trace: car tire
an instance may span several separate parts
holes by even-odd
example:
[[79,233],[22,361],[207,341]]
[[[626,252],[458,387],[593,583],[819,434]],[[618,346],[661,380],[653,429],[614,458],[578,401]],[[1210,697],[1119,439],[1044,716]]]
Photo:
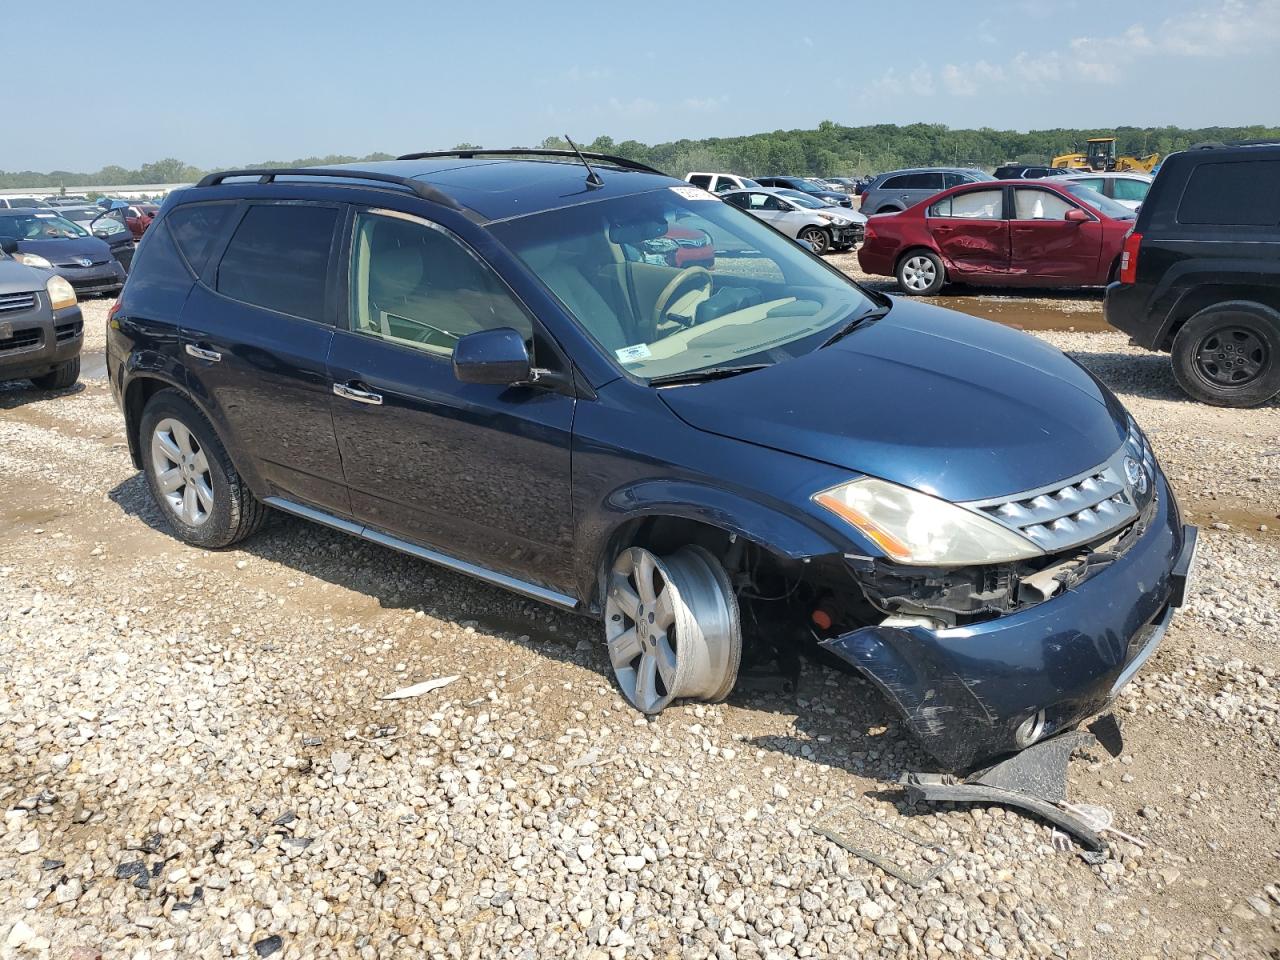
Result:
[[898,284],[901,290],[908,295],[925,296],[936,294],[946,282],[945,269],[939,257],[931,251],[923,249],[916,249],[908,252],[899,259],[895,273]]
[[1180,387],[1194,399],[1216,406],[1247,407],[1257,406],[1280,393],[1280,312],[1259,303],[1248,301],[1230,301],[1211,306],[1193,315],[1177,333],[1172,348],[1173,373]]
[[267,517],[267,508],[257,500],[242,479],[209,421],[185,396],[175,390],[162,390],[149,399],[139,423],[139,440],[147,482],[156,503],[178,538],[189,544],[215,550],[229,546],[257,532]]
[[73,385],[78,381],[80,373],[80,358],[78,356],[59,364],[51,371],[42,375],[30,378],[37,388],[48,390],[64,389]]
[[808,242],[812,246],[814,255],[822,256],[831,250],[832,243],[830,235],[826,230],[816,227],[807,227],[799,233],[798,239]]

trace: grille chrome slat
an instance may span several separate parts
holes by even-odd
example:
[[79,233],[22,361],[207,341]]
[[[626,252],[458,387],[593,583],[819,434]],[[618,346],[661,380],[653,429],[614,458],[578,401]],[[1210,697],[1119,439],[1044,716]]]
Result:
[[[1132,522],[1139,514],[1139,505],[1126,480],[1124,462],[1128,450],[1122,446],[1107,462],[1092,470],[1054,485],[1002,498],[963,504],[1028,538],[1050,554],[1095,540]],[[1146,465],[1153,470],[1154,464],[1148,461]]]
[[0,313],[11,312],[33,309],[36,304],[36,293],[20,293],[18,294],[0,294]]

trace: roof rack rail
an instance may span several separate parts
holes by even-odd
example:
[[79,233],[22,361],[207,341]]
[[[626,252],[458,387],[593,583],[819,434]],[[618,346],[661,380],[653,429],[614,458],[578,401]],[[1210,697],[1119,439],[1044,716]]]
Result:
[[1255,146],[1280,145],[1280,138],[1256,138],[1254,139],[1240,139],[1220,141],[1205,141],[1193,145],[1187,150],[1214,149],[1220,149],[1236,147]]
[[205,176],[197,183],[197,187],[207,187],[221,184],[230,178],[257,177],[260,184],[268,184],[276,182],[277,177],[309,177],[371,181],[405,188],[419,197],[456,209],[462,209],[457,201],[424,182],[408,177],[374,171],[332,168],[249,168],[217,172]]
[[545,156],[573,160],[580,163],[580,156],[612,165],[624,169],[657,174],[667,176],[664,172],[646,164],[618,156],[584,151],[580,155],[576,151],[536,148],[478,149],[419,152],[399,156],[397,160],[413,160],[437,158],[448,158],[471,159],[488,156],[499,157]]

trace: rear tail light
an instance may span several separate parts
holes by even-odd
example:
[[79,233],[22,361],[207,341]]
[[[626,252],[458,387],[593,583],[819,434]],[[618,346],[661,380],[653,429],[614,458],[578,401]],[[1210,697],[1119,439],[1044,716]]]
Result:
[[111,327],[115,325],[116,318],[121,306],[121,302],[119,297],[117,297],[108,309],[107,318],[108,327]]
[[1122,250],[1118,279],[1122,283],[1131,284],[1136,282],[1139,254],[1142,235],[1134,231],[1130,231],[1125,238]]

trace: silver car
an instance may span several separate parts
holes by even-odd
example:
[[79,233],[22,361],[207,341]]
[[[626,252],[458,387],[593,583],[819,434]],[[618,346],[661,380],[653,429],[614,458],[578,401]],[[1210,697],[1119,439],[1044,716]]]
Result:
[[1139,209],[1155,179],[1151,176],[1134,172],[1081,172],[1067,176],[1068,180],[1083,184],[1101,194],[1133,210]]
[[722,199],[748,212],[789,236],[809,243],[815,253],[820,255],[833,250],[847,250],[862,240],[865,231],[866,217],[860,213],[843,207],[826,205],[819,200],[800,191],[777,188],[758,188],[722,193]]
[[868,215],[900,212],[946,189],[966,183],[992,180],[996,179],[982,170],[967,168],[948,168],[937,167],[895,170],[878,175],[867,186],[862,195],[861,210]]

